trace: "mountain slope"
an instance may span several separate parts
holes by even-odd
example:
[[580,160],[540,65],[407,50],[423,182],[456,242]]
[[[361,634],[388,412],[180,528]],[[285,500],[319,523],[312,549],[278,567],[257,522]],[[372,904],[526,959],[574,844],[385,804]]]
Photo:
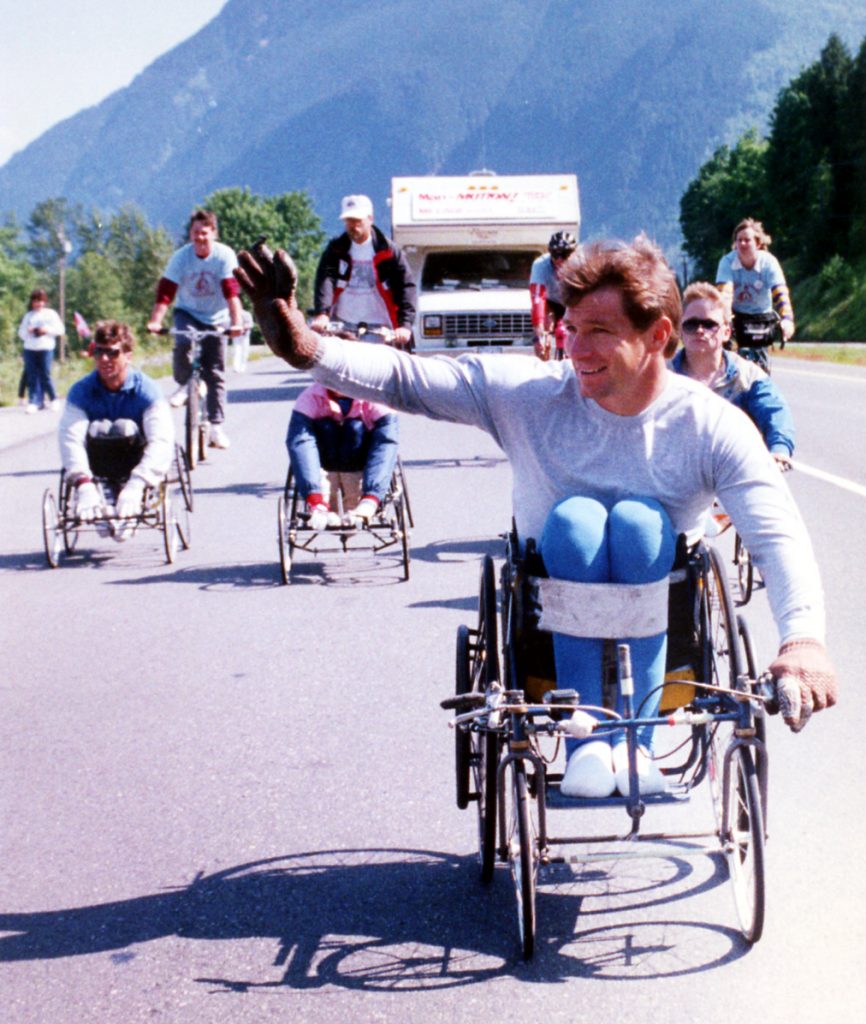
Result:
[[106,210],[134,201],[155,221],[177,233],[188,211],[212,189],[238,185],[266,193],[307,188],[326,224],[335,226],[338,198],[347,191],[368,191],[384,224],[389,178],[396,174],[461,173],[482,165],[504,172],[576,171],[580,175],[585,234],[650,232],[668,245],[676,242],[679,195],[711,150],[753,124],[764,126],[778,89],[819,52],[831,30],[856,47],[866,30],[866,9],[833,0],[657,0],[535,0],[531,5],[518,0],[365,0],[346,8],[303,0],[229,0],[219,16],[192,38],[154,62],[126,88],[53,128],[0,168],[0,211],[13,210],[24,220],[38,200],[58,195]]

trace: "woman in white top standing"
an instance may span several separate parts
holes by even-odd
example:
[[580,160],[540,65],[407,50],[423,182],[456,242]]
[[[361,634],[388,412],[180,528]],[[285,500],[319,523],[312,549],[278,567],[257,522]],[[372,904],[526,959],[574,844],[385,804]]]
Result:
[[29,401],[25,411],[29,414],[35,413],[44,405],[53,409],[60,408],[51,376],[51,366],[57,340],[64,334],[64,326],[57,312],[47,306],[47,293],[43,288],[32,290],[28,311],[23,318],[17,333],[24,345],[24,359]]

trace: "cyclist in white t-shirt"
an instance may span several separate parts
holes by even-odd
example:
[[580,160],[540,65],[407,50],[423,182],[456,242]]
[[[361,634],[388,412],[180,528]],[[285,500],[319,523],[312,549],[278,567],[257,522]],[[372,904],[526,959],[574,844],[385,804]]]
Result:
[[315,281],[312,329],[323,332],[331,320],[338,320],[351,327],[363,323],[369,328],[384,326],[394,329],[394,342],[397,347],[411,349],[412,329],[415,316],[416,286],[411,270],[401,250],[373,224],[373,202],[364,194],[343,197],[340,215],[346,229],[344,233],[330,240],[320,260]]

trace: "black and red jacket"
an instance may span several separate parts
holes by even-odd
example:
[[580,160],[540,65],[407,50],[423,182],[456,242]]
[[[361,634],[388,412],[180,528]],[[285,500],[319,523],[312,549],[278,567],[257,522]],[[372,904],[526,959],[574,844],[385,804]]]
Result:
[[[393,328],[402,327],[412,329],[416,310],[416,285],[407,261],[401,250],[373,224],[371,229],[374,254],[373,262],[378,290],[387,306]],[[336,302],[351,276],[352,264],[350,255],[351,239],[347,232],[329,241],[318,265],[314,288],[314,315],[325,314],[331,315]]]

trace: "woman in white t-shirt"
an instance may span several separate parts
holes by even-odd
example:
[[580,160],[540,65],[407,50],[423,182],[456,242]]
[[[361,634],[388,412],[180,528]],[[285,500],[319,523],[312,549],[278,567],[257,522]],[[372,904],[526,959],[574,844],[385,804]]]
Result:
[[32,290],[28,309],[19,326],[18,335],[24,346],[24,360],[29,402],[26,408],[28,414],[36,413],[44,405],[55,410],[59,405],[51,375],[51,366],[57,341],[64,333],[64,326],[57,312],[47,306],[47,293],[43,288]]

